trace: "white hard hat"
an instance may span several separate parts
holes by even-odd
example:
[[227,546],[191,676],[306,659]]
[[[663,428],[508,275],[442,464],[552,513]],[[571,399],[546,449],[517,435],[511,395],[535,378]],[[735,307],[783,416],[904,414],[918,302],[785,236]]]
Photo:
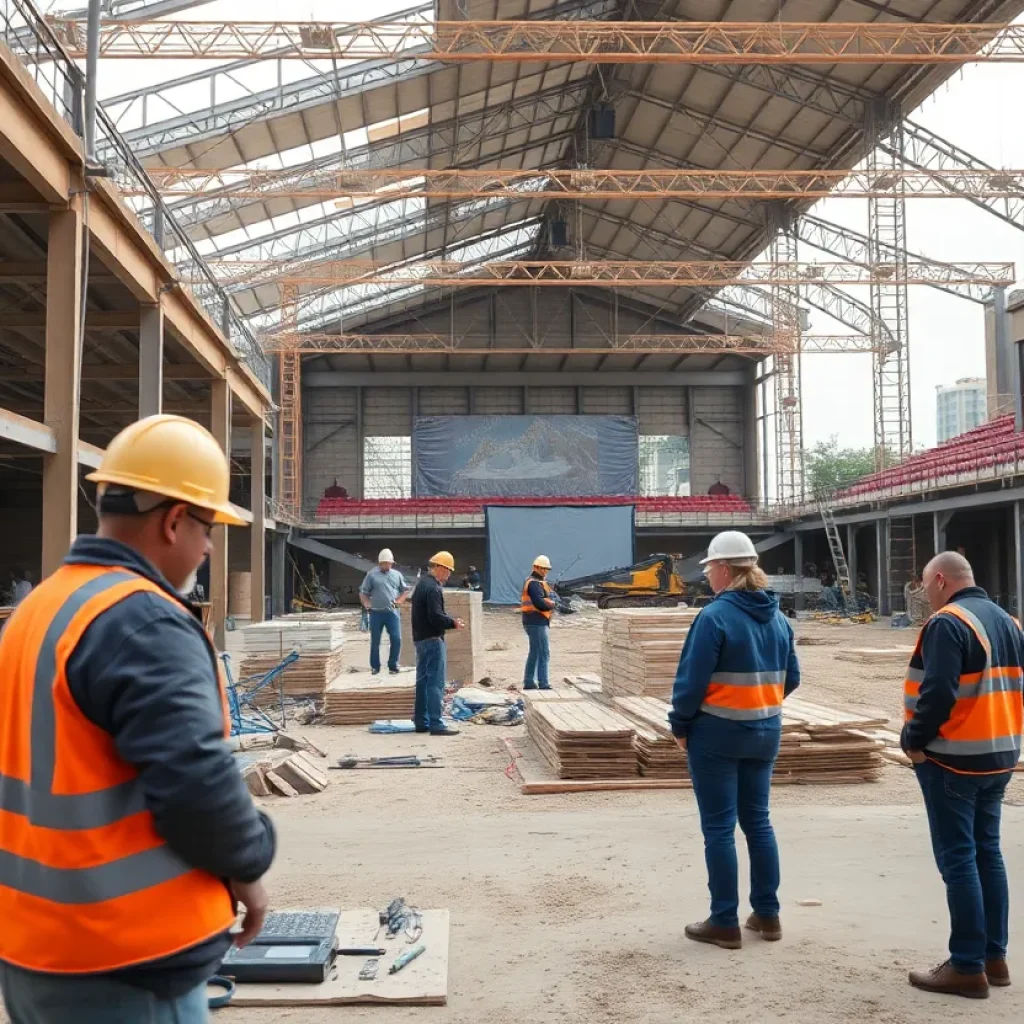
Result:
[[738,531],[724,531],[713,538],[709,546],[707,556],[699,563],[703,565],[711,561],[720,560],[730,561],[743,559],[748,560],[748,564],[755,564],[759,556],[751,540],[745,533]]
[[550,559],[544,555],[539,555],[534,559],[533,566],[547,569],[551,569],[551,564]]
[[378,557],[378,562],[381,563],[385,562],[394,563],[395,559],[391,550],[387,548],[380,550]]

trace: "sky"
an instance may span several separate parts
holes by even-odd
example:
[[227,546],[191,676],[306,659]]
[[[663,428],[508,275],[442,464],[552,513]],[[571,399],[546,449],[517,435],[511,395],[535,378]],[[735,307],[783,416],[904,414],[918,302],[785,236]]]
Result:
[[[985,376],[983,307],[926,287],[912,287],[909,292],[911,401],[914,447],[936,443],[935,389],[964,377]],[[1024,168],[1024,136],[1017,119],[1015,99],[1024,88],[1024,65],[978,64],[959,70],[912,115],[916,121],[995,167]],[[963,199],[911,199],[907,203],[907,248],[940,261],[1011,261],[1024,278],[1024,233]],[[803,357],[804,447],[836,435],[843,446],[869,446],[873,441],[871,356],[856,354]],[[197,61],[101,61],[99,91],[101,100],[141,86],[197,72],[209,64]],[[378,17],[414,6],[415,0],[308,0],[287,10],[289,19],[341,21]],[[279,0],[217,0],[180,16],[200,20],[273,20],[282,16]],[[867,233],[867,201],[835,198],[816,205],[814,214]],[[171,116],[170,101],[188,111],[209,102],[209,97],[192,93],[150,100],[161,116]],[[219,80],[220,100],[257,86],[266,87],[266,68],[261,81],[241,74],[235,82]],[[810,333],[850,333],[848,328],[811,309]],[[300,61],[285,62],[285,75],[296,78],[307,76],[310,68]],[[292,154],[289,163],[338,148],[333,140],[315,151]],[[800,259],[835,259],[803,245]],[[119,127],[130,128],[136,113],[129,111],[120,120]],[[866,303],[867,287],[850,289]],[[304,221],[320,211],[316,206],[303,212]],[[349,145],[362,141],[350,132]],[[283,227],[288,222],[279,218],[272,227]]]

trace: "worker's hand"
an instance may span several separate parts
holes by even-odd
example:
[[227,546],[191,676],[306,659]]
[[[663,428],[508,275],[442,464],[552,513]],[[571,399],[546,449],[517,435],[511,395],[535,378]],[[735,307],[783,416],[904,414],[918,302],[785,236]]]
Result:
[[917,765],[925,763],[927,759],[923,751],[919,750],[906,750],[907,755],[913,764]]
[[233,936],[236,947],[243,947],[250,943],[259,933],[262,928],[268,909],[268,895],[261,881],[247,883],[231,881],[231,890],[236,900],[244,905],[245,909],[241,931]]
[[675,740],[678,746],[683,752],[687,751],[687,737],[675,737]]
[[460,618],[455,618],[455,626],[456,630],[461,630],[466,628],[466,624],[464,620]]

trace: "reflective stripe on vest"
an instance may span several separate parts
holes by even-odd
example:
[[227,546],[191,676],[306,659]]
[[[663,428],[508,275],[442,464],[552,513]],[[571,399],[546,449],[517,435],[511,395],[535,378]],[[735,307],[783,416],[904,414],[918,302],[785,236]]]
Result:
[[[938,736],[926,745],[925,750],[935,753],[958,756],[976,756],[1020,750],[1024,716],[1021,693],[1024,688],[1024,670],[1019,666],[996,666],[992,664],[993,655],[991,641],[981,620],[970,610],[958,604],[948,604],[935,614],[950,614],[966,624],[977,638],[985,653],[985,665],[982,672],[960,674],[956,695],[956,701],[948,719],[940,728]],[[916,712],[924,670],[913,665],[914,660],[921,662],[923,629],[921,630],[904,683],[905,720],[910,721]]]
[[703,712],[720,717],[740,721],[754,721],[781,715],[786,673],[784,669],[748,672],[716,672],[712,674],[701,708]]
[[[101,972],[163,957],[193,946],[228,928],[235,917],[224,883],[182,862],[157,833],[135,770],[118,756],[111,736],[87,720],[70,696],[65,673],[67,661],[84,632],[97,616],[140,590],[156,594],[189,614],[157,585],[132,572],[87,566],[65,566],[30,595],[11,619],[0,642],[5,675],[0,684],[0,717],[5,727],[0,748],[0,921],[0,959],[25,968],[57,973]],[[169,910],[187,905],[184,916]],[[79,784],[85,792],[67,792]]]
[[535,582],[540,583],[543,589],[545,598],[550,598],[551,589],[545,581],[532,576],[525,581],[521,596],[521,607],[520,609],[523,614],[537,614],[551,620],[553,609],[541,610],[536,607],[529,595],[529,590],[530,584]]

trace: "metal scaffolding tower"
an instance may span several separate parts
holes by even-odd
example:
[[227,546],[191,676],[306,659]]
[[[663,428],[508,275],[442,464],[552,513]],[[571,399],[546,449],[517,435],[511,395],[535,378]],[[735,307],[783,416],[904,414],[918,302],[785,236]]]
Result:
[[870,287],[870,301],[877,328],[884,324],[888,345],[877,345],[873,360],[875,468],[881,469],[900,462],[912,452],[910,396],[908,297],[906,274],[908,263],[906,237],[905,186],[899,172],[904,170],[904,128],[899,110],[892,106],[877,105],[870,111],[867,132],[872,144],[867,160],[868,172],[877,180],[884,182],[895,178],[892,190],[888,195],[876,195],[869,199],[869,255],[871,263],[880,265],[883,273],[874,275]]

